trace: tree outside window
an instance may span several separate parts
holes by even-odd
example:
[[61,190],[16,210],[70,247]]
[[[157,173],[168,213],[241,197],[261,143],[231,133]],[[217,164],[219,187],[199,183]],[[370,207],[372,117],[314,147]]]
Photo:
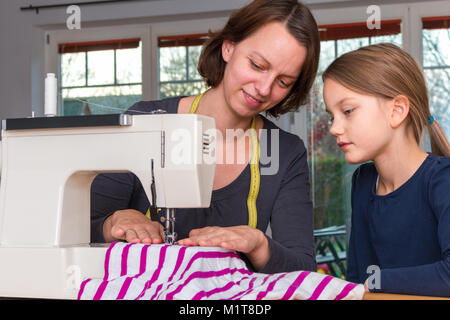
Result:
[[450,94],[450,17],[433,17],[429,18],[423,18],[423,67],[428,89],[431,113],[445,131],[447,136],[450,137],[450,108],[449,108]]
[[61,106],[60,115],[82,115],[119,113],[123,112],[136,102],[141,100],[142,94],[142,53],[141,42],[139,38],[133,39],[110,40],[80,43],[59,44],[60,60],[60,87]]
[[197,66],[201,51],[202,45],[206,38],[206,34],[200,34],[196,35],[174,36],[161,37],[158,39],[159,49],[159,99],[176,96],[184,96],[197,95],[206,90],[207,86],[197,71]]

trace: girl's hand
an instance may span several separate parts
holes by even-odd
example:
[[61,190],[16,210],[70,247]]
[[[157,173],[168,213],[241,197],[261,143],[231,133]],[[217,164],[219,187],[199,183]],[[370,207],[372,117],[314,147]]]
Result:
[[139,211],[131,209],[127,209],[125,210],[119,210],[106,219],[103,225],[103,232],[106,243],[118,240],[124,240],[133,243],[151,243],[158,244],[163,242],[164,236],[163,228],[161,224],[149,219]]
[[238,251],[246,254],[253,266],[258,270],[262,269],[269,259],[270,257],[270,252],[267,239],[263,233],[259,230],[248,226],[240,225],[242,226],[224,227],[207,227],[199,229],[193,229],[189,234],[189,238],[183,239],[178,241],[178,245],[195,246],[218,246],[226,249]]
[[369,289],[368,286],[368,280],[366,280],[364,284],[364,288],[366,293],[371,291]]

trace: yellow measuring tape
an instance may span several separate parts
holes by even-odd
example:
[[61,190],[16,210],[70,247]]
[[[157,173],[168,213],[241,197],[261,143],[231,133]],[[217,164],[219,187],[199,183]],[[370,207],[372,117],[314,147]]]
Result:
[[[248,225],[256,229],[257,223],[257,215],[256,200],[258,196],[260,183],[260,179],[259,164],[260,155],[259,144],[256,132],[256,122],[254,116],[251,123],[251,128],[250,133],[253,147],[250,165],[251,175],[251,180],[248,198],[247,199],[247,205],[248,209],[249,219]],[[189,113],[196,113],[201,99],[206,92],[206,91],[195,97],[190,109]]]

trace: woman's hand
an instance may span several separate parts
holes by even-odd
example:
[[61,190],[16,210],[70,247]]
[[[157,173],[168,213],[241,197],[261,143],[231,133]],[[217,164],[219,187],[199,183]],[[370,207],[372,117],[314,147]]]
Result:
[[269,259],[270,257],[270,252],[267,239],[264,234],[259,230],[248,226],[240,225],[242,226],[224,227],[207,227],[199,229],[193,229],[189,234],[189,238],[183,239],[178,241],[178,245],[195,246],[218,246],[227,249],[238,251],[246,254],[253,266],[258,270],[262,269]]
[[112,242],[118,240],[125,240],[132,243],[151,243],[158,244],[163,242],[164,236],[163,228],[161,224],[149,219],[139,211],[131,209],[117,211],[106,219],[103,225],[103,234],[106,242]]

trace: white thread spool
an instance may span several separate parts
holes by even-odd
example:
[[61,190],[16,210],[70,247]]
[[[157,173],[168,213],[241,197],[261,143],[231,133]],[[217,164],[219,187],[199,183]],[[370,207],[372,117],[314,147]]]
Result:
[[2,142],[0,139],[0,176],[1,178],[2,166]]
[[45,97],[44,112],[45,116],[49,117],[58,115],[57,114],[57,81],[56,77],[54,73],[48,73],[45,79]]

